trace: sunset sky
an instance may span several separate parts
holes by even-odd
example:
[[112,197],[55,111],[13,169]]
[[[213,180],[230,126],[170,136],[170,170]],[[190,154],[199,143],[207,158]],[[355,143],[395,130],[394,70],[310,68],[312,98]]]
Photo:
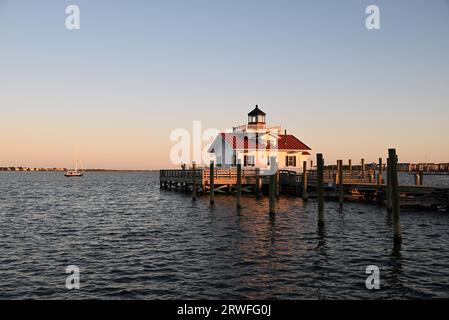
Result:
[[[280,124],[317,152],[323,153],[327,162],[352,158],[354,162],[363,157],[369,163],[387,154],[388,147],[397,147],[400,162],[449,162],[449,0],[415,1],[342,1],[187,0],[173,1],[46,1],[0,0],[0,166],[72,167],[77,146],[84,168],[153,169],[172,166],[168,155],[175,142],[169,140],[171,131],[180,127],[192,131],[192,121],[201,120],[203,128],[225,129],[246,122],[246,115],[256,104],[267,113],[267,123],[275,125]],[[81,12],[81,30],[71,31],[65,28],[65,8],[72,3],[78,5]],[[367,30],[365,9],[370,3],[380,6],[381,30]]]

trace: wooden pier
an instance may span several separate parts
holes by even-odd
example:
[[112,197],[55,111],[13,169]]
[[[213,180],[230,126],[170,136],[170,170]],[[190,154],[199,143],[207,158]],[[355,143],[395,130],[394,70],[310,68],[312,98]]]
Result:
[[[268,196],[270,188],[270,175],[261,170],[242,168],[240,180],[238,184],[238,171],[236,167],[226,168],[214,168],[213,182],[211,178],[212,165],[208,168],[203,168],[171,170],[160,170],[160,187],[180,191],[191,192],[195,194],[211,194],[211,184],[213,193],[237,194],[240,185],[242,193],[250,193],[260,197],[261,193]],[[382,176],[383,167],[381,161],[376,170],[372,169],[365,170],[364,166],[358,167],[340,165],[323,167],[323,198],[329,200],[338,200],[342,206],[343,201],[361,201],[388,205],[388,185]],[[425,207],[433,209],[448,208],[449,200],[449,188],[422,186],[422,178],[417,180],[417,185],[398,185],[400,207]],[[318,177],[318,170],[305,170],[301,173],[279,169],[274,175],[276,193],[280,194],[298,196],[305,198],[319,198]]]
[[[210,168],[197,168],[199,169],[160,170],[160,184],[161,188],[183,191],[193,191],[193,180],[194,174],[196,179],[196,191],[203,194],[210,192],[211,181]],[[216,193],[237,193],[237,167],[225,169],[215,168],[213,177],[214,191]],[[249,193],[253,193],[257,190],[256,181],[259,180],[259,186],[269,184],[269,176],[257,175],[256,169],[241,169],[241,178],[242,192]]]

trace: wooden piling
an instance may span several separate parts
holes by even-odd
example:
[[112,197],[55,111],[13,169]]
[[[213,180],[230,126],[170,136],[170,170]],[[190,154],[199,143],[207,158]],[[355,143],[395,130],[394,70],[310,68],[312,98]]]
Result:
[[361,160],[361,177],[364,178],[365,178],[365,165],[363,157]]
[[241,167],[241,163],[237,163],[237,205],[236,203],[237,209],[241,209],[241,195],[242,191],[241,178],[242,172]]
[[324,164],[323,160],[323,156],[322,154],[318,154],[316,155],[317,161],[317,176],[318,208],[318,226],[324,226],[324,195],[323,176],[323,168]]
[[351,179],[352,177],[352,161],[350,158],[348,163],[349,175]]
[[377,178],[376,195],[376,199],[379,205],[380,203],[381,205],[382,198],[381,194],[382,188],[382,174],[383,176],[382,158],[379,158],[379,161],[378,166],[379,166],[377,174]]
[[209,186],[210,188],[209,192],[210,196],[210,204],[211,206],[214,205],[214,182],[215,176],[214,163],[212,160],[210,163],[210,182]]
[[391,159],[389,158],[387,158],[387,178],[386,197],[386,203],[387,211],[391,211],[392,206],[391,197],[391,178],[392,174],[390,170],[391,170],[392,165],[391,164]]
[[382,177],[383,173],[382,168],[383,170],[382,165],[382,158],[379,158],[379,166],[377,178],[377,183],[378,191],[381,186],[382,184]]
[[419,172],[419,185],[422,186],[423,186],[423,172],[421,169]]
[[260,197],[260,168],[256,168],[255,171],[255,184],[254,188],[256,197],[256,199],[259,199]]
[[417,186],[421,185],[420,184],[420,176],[418,172],[415,172],[414,177],[416,187]]
[[336,165],[336,170],[334,175],[333,173],[333,180],[335,185],[338,186],[339,184],[339,161],[341,160],[337,160]]
[[[184,180],[187,181],[186,166],[184,163],[181,167],[182,167],[181,175]],[[182,190],[186,192],[187,192],[188,188],[187,182],[184,182],[183,185],[181,185]]]
[[276,198],[279,198],[281,190],[280,191],[281,186],[280,181],[280,175],[279,170],[276,170],[276,183],[275,181],[276,191],[275,189],[276,193],[275,194]]
[[275,164],[275,157],[271,157],[270,162],[271,171],[270,174],[269,195],[269,214],[271,215],[275,214],[275,197],[276,179]]
[[308,199],[308,193],[307,188],[308,184],[307,177],[307,161],[303,161],[303,172],[302,181],[303,197],[302,195],[303,201],[307,201]]
[[391,180],[390,178],[391,186],[391,198],[393,219],[394,237],[395,242],[400,242],[402,237],[401,235],[400,214],[399,190],[398,185],[398,180],[397,167],[398,159],[396,153],[396,149],[389,149],[389,156],[391,168],[389,171],[391,174]]
[[196,172],[196,164],[194,163],[192,163],[192,200],[196,200],[197,196]]
[[343,161],[338,159],[337,164],[338,189],[339,193],[339,203],[341,209],[343,206],[344,197],[343,180]]

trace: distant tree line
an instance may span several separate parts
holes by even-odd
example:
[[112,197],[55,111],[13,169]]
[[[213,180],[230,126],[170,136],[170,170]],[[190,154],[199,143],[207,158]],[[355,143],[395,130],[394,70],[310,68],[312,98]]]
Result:
[[0,171],[28,171],[26,172],[35,171],[41,171],[45,172],[50,171],[65,171],[68,169],[64,168],[37,168],[19,167],[0,167]]

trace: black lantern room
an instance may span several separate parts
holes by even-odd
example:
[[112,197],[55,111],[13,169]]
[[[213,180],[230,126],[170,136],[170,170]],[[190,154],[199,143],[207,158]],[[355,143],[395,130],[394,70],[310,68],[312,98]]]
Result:
[[265,113],[257,107],[259,106],[257,104],[254,109],[250,112],[248,114],[248,124],[265,124]]

